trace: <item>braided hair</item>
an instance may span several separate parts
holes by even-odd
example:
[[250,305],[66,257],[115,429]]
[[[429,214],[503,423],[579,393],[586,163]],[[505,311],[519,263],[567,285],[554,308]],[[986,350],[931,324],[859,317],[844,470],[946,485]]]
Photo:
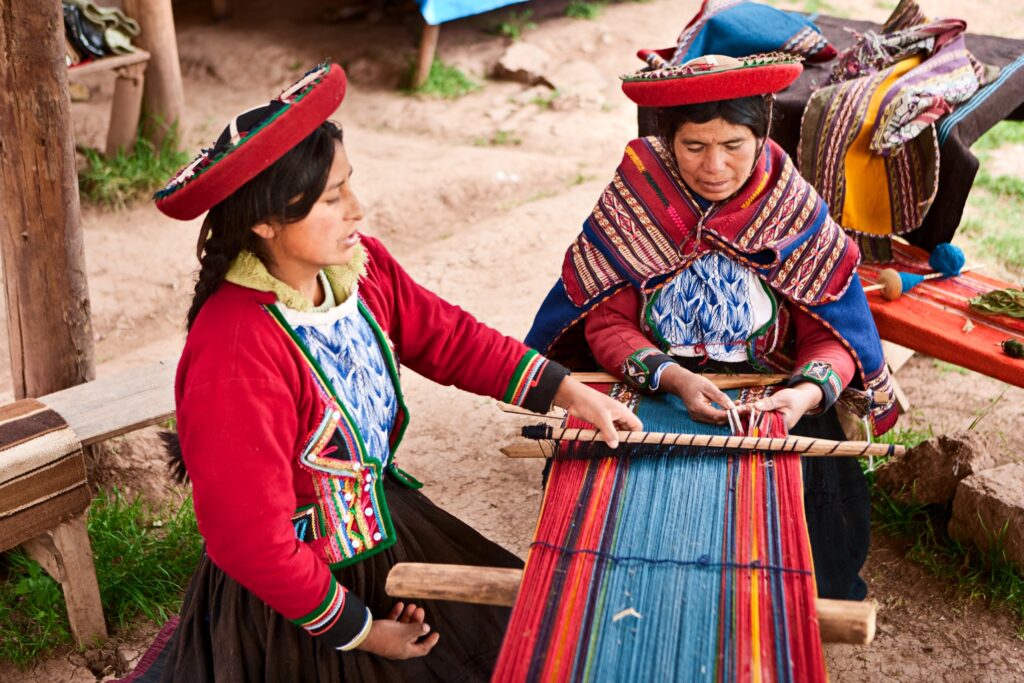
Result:
[[[251,228],[262,223],[291,223],[306,217],[325,190],[336,148],[343,140],[342,129],[332,121],[325,121],[306,138],[228,197],[210,209],[203,223],[197,248],[200,268],[185,326],[190,330],[205,303],[224,281],[231,264],[243,250],[249,250],[264,262],[268,259],[260,239]],[[213,149],[229,144],[230,134],[226,129]]]

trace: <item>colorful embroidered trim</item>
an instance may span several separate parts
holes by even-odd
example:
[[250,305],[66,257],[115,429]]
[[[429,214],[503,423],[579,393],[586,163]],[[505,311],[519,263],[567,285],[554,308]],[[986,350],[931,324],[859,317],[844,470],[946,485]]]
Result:
[[289,621],[309,631],[311,635],[318,635],[328,630],[336,622],[344,607],[345,601],[345,589],[331,576],[327,594],[319,606],[303,617]]
[[829,363],[822,361],[810,361],[792,375],[788,383],[790,387],[804,381],[808,381],[820,387],[825,395],[819,409],[815,413],[825,411],[835,403],[843,389],[842,380]]
[[644,348],[633,353],[624,360],[621,368],[624,378],[638,388],[655,390],[658,384],[653,381],[655,376],[664,365],[674,362],[671,357],[654,348]]
[[512,405],[519,406],[524,403],[531,389],[536,386],[538,379],[549,360],[534,350],[529,350],[520,361],[515,370],[503,399],[505,403]]

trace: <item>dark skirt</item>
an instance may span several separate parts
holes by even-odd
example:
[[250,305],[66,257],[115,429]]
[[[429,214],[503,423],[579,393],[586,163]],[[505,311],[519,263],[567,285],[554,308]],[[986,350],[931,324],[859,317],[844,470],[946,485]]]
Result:
[[[154,668],[139,680],[198,683],[215,681],[237,683],[264,681],[487,681],[497,657],[509,616],[510,609],[414,599],[426,610],[426,621],[441,639],[426,657],[394,662],[358,650],[344,653],[324,646],[270,608],[214,565],[204,553],[187,591],[177,629]],[[365,601],[375,618],[385,616],[395,601],[383,590],[390,567],[399,562],[423,562],[521,568],[521,560],[438,507],[420,493],[388,482],[384,485],[397,536],[396,545],[357,564],[335,571],[338,581]]]
[[[805,457],[802,462],[805,511],[814,564],[818,595],[823,598],[861,600],[866,596],[866,585],[859,575],[867,556],[870,540],[870,522],[871,506],[869,489],[858,459],[853,457]],[[820,415],[803,417],[790,432],[795,435],[841,440],[846,440],[834,408]]]

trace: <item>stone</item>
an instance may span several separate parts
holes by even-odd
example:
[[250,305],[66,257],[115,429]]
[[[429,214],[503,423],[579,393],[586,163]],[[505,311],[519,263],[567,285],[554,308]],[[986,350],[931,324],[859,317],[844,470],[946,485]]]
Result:
[[1007,559],[1024,569],[1024,463],[1012,463],[970,475],[958,484],[948,529],[950,536],[963,542],[970,542],[984,550],[991,549],[997,537]]
[[936,436],[906,451],[903,456],[891,458],[876,470],[876,483],[891,496],[900,502],[912,504],[946,504],[953,500],[959,482],[970,475],[996,466],[997,462],[982,436],[973,431],[960,431],[945,435]]
[[517,41],[508,48],[492,69],[492,76],[495,78],[515,81],[531,85],[544,85],[550,88],[554,87],[548,79],[545,73],[552,61],[550,55],[540,47],[523,41]]

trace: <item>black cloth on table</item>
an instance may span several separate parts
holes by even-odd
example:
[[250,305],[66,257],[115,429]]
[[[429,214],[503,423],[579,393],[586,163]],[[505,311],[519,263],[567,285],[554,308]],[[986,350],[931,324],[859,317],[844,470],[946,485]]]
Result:
[[[901,235],[912,243],[930,252],[938,243],[951,241],[960,223],[966,202],[980,163],[969,148],[985,132],[1004,119],[1024,120],[1024,68],[1017,68],[998,88],[954,126],[940,147],[939,185],[936,197],[919,229]],[[822,64],[805,63],[805,71],[792,86],[777,96],[771,135],[795,161],[802,116],[811,93],[827,81],[832,67],[833,61]],[[1003,68],[1024,55],[1024,41],[986,35],[968,33],[965,38],[966,46],[980,62]],[[855,37],[847,28],[863,33],[869,30],[877,31],[882,27],[875,23],[820,15],[812,19],[840,53],[855,43]],[[640,107],[638,113],[639,135],[657,134],[653,109]],[[972,99],[963,107],[971,107]]]

